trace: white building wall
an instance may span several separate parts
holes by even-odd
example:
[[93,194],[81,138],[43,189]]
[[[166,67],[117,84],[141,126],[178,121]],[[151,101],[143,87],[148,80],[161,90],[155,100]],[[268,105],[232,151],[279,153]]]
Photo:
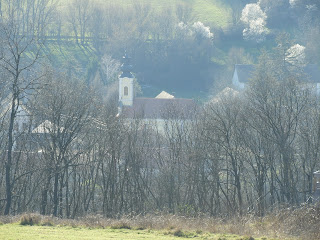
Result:
[[[119,78],[119,102],[121,102],[123,106],[132,106],[133,104],[134,93],[133,88],[133,80],[134,79],[125,77],[123,78]],[[128,89],[128,95],[125,95],[124,92],[125,87],[129,88]]]

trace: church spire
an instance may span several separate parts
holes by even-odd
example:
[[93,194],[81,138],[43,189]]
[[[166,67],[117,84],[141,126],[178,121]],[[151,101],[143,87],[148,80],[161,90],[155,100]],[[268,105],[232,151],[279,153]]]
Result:
[[133,76],[131,72],[133,68],[130,62],[131,61],[131,57],[128,56],[126,52],[125,53],[125,54],[122,59],[122,63],[121,68],[122,73],[120,77],[122,78],[126,77],[129,78],[133,78]]

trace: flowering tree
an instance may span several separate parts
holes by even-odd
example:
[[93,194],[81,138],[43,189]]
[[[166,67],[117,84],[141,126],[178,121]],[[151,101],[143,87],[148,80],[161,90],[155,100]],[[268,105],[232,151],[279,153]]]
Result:
[[294,66],[303,66],[306,64],[305,47],[301,45],[297,44],[295,44],[286,51],[286,54],[285,61]]
[[197,39],[211,39],[213,38],[213,34],[210,30],[210,27],[205,26],[202,22],[198,21],[199,22],[196,22],[192,25],[191,26],[186,24],[182,22],[179,23],[177,27],[178,32],[183,35],[193,36]]
[[265,27],[266,23],[267,16],[261,9],[259,5],[260,4],[247,4],[243,10],[242,11],[241,21],[246,25],[246,27],[243,31],[243,35],[246,40],[251,40],[255,41],[259,43],[265,40],[265,36],[267,35],[268,31],[269,30]]
[[177,34],[184,36],[191,36],[193,34],[189,26],[190,25],[185,24],[184,22],[180,22],[180,24],[179,22],[176,28],[177,30]]
[[210,28],[205,26],[202,22],[198,21],[199,22],[195,22],[192,26],[193,31],[195,35],[199,37],[204,38],[210,39],[213,38],[213,33],[211,33]]
[[289,2],[291,6],[295,6],[299,1],[300,0],[289,0]]
[[106,82],[108,83],[112,82],[116,79],[116,75],[119,73],[120,69],[120,62],[112,58],[110,55],[106,54],[102,57],[100,65],[102,70],[106,76]]

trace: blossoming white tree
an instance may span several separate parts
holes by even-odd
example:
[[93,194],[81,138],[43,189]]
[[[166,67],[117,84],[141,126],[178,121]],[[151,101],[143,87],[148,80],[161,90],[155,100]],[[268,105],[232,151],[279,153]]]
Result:
[[199,22],[196,22],[192,25],[188,25],[182,22],[180,22],[177,26],[177,31],[184,35],[193,36],[198,39],[211,39],[213,38],[213,34],[210,30],[210,27],[204,25],[202,22],[198,21]]
[[294,66],[303,66],[306,64],[305,47],[301,45],[297,44],[295,44],[287,50],[285,60],[290,64]]
[[298,0],[289,0],[290,5],[293,7],[300,1]]
[[246,25],[246,27],[243,31],[243,35],[246,40],[251,40],[255,41],[259,43],[265,40],[265,36],[268,34],[268,30],[265,25],[266,25],[266,22],[267,16],[262,10],[259,5],[260,4],[247,4],[243,10],[242,11],[241,21]]
[[195,22],[192,26],[193,32],[194,30],[195,35],[205,38],[211,39],[213,37],[213,33],[211,33],[210,28],[204,25],[202,22],[198,21],[199,22]]
[[100,65],[102,70],[106,76],[106,82],[109,83],[115,80],[116,78],[116,74],[118,74],[120,70],[120,62],[112,58],[110,55],[106,54],[102,57]]

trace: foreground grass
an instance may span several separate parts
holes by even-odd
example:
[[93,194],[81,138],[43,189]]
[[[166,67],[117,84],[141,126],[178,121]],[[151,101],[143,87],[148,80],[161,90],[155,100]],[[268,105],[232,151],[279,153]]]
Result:
[[184,232],[180,230],[145,230],[117,229],[108,228],[104,229],[98,228],[74,227],[68,226],[23,226],[15,223],[13,224],[5,224],[0,226],[0,239],[10,240],[25,239],[23,240],[45,239],[56,240],[54,239],[76,240],[88,239],[92,240],[113,239],[128,239],[132,240],[145,239],[162,239],[166,240],[173,239],[182,239],[186,238],[199,239],[226,240],[248,240],[259,239],[267,240],[267,238],[262,238],[242,237],[231,234],[216,234],[197,232]]

